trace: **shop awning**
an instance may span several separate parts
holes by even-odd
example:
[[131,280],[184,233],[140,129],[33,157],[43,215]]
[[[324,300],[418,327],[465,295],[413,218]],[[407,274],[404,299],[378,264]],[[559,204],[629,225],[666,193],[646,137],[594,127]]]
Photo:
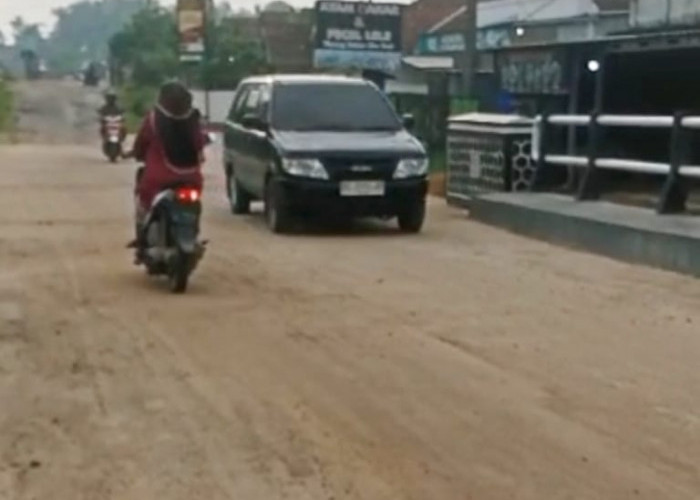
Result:
[[406,56],[402,58],[402,63],[415,69],[423,71],[450,71],[454,70],[454,61],[453,57],[447,56],[441,56],[416,55],[412,56]]

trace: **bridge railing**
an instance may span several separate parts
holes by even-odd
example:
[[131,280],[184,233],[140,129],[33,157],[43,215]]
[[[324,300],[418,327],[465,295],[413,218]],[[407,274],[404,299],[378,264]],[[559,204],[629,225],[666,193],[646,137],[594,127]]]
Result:
[[[580,200],[599,199],[601,188],[600,171],[613,170],[642,174],[665,175],[665,181],[657,203],[657,212],[662,214],[684,212],[688,195],[688,179],[700,179],[700,165],[688,164],[692,131],[700,131],[700,116],[689,116],[679,113],[673,116],[637,115],[615,115],[595,113],[591,115],[544,115],[536,117],[532,140],[532,157],[537,162],[536,177],[532,185],[535,190],[538,185],[537,179],[548,165],[573,166],[583,170],[583,176],[578,186],[576,197]],[[671,132],[669,144],[669,159],[668,163],[600,156],[601,148],[601,130],[614,127],[665,129]],[[585,155],[565,154],[553,154],[550,149],[554,130],[558,127],[588,128],[587,150]]]

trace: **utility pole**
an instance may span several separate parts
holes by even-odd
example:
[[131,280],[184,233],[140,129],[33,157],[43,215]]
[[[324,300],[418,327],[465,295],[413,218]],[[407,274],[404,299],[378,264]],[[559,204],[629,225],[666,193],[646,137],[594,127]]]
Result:
[[214,4],[213,0],[205,0],[203,5],[204,13],[204,50],[202,62],[202,82],[204,87],[205,113],[207,124],[211,120],[210,90],[209,71],[208,67],[211,55],[212,47],[212,35],[211,31],[216,21],[215,18]]
[[474,78],[478,55],[476,46],[477,18],[477,8],[478,0],[464,0],[465,16],[464,33],[465,47],[461,66],[462,72],[462,96],[472,98],[474,93]]

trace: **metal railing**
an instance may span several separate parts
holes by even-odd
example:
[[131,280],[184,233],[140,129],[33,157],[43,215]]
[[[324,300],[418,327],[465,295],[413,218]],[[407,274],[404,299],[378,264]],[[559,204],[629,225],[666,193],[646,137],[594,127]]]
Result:
[[[533,128],[532,149],[533,159],[537,162],[536,177],[533,187],[537,189],[537,177],[541,176],[546,165],[572,166],[584,169],[584,174],[577,191],[577,199],[582,200],[598,199],[600,195],[600,184],[599,171],[612,170],[646,174],[665,175],[666,179],[657,204],[657,212],[662,214],[683,212],[685,208],[688,195],[688,179],[700,179],[700,165],[687,164],[688,153],[690,149],[690,131],[700,131],[700,116],[687,116],[680,113],[673,116],[633,115],[612,115],[595,113],[591,115],[546,115],[537,117]],[[670,129],[669,159],[668,163],[628,159],[599,157],[601,141],[601,129],[606,127]],[[552,154],[547,150],[553,127],[586,127],[588,131],[587,155],[583,156],[558,154]]]

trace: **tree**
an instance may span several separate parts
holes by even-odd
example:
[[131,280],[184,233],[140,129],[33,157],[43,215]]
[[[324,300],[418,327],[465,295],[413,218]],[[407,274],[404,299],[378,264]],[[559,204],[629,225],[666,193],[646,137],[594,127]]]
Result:
[[204,77],[207,87],[220,89],[235,88],[240,80],[250,75],[263,73],[269,70],[265,57],[263,46],[260,40],[244,37],[242,30],[242,23],[256,22],[256,19],[243,19],[231,17],[209,27],[209,53],[205,64]]
[[210,17],[207,28],[209,50],[205,61],[200,65],[181,65],[179,61],[177,32],[175,18],[172,12],[161,8],[156,5],[150,5],[136,14],[124,29],[112,37],[110,44],[110,51],[115,73],[123,77],[128,73],[130,82],[142,86],[157,86],[167,78],[186,75],[189,82],[210,88],[235,88],[239,81],[249,75],[264,72],[269,69],[266,64],[261,40],[244,36],[242,26],[246,23],[257,22],[256,18],[246,18],[226,17],[218,20],[215,16]]
[[13,35],[15,40],[15,44],[21,51],[30,51],[38,54],[44,46],[44,40],[38,24],[26,24],[22,17],[16,17],[11,23],[13,30]]
[[10,25],[13,29],[13,33],[15,37],[22,32],[25,26],[25,22],[23,18],[21,16],[17,16],[11,21]]
[[88,61],[100,61],[107,59],[109,39],[116,33],[120,32],[134,14],[138,12],[148,4],[148,0],[103,0],[97,1],[83,0],[67,7],[54,10],[57,21],[50,38],[48,60],[53,69],[62,72],[72,72]]
[[119,74],[129,70],[133,83],[144,86],[157,86],[166,78],[175,76],[178,70],[177,37],[174,17],[172,13],[155,5],[150,5],[137,13],[122,31],[113,36],[110,42],[110,53],[113,65]]

